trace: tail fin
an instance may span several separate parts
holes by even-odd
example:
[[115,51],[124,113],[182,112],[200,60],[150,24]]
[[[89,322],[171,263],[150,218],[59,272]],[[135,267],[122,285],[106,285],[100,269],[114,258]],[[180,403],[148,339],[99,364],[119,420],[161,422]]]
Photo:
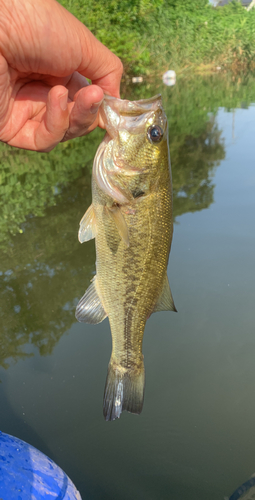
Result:
[[141,413],[143,405],[145,378],[144,366],[143,361],[139,369],[124,369],[120,366],[114,365],[110,362],[108,368],[108,373],[105,387],[103,409],[103,413],[106,421],[110,421],[120,417],[122,412],[126,410],[126,411],[137,414]]

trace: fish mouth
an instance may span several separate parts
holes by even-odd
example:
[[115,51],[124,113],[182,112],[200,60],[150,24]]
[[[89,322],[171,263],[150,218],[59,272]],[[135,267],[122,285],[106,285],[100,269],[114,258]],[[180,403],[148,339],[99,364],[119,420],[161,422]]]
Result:
[[[136,101],[123,100],[110,96],[105,96],[104,100],[100,107],[100,113],[107,132],[103,141],[98,149],[94,160],[93,171],[93,175],[100,189],[116,202],[122,205],[129,203],[130,199],[130,195],[117,184],[116,179],[124,170],[126,176],[132,176],[149,171],[147,165],[143,167],[132,164],[127,166],[122,158],[121,153],[120,141],[123,134],[137,135],[142,133],[146,141],[146,128],[155,124],[160,126],[165,134],[167,131],[167,121],[162,104],[161,95],[159,94],[150,98]],[[125,142],[125,136],[123,140]]]
[[139,133],[150,115],[154,115],[158,111],[163,111],[161,94],[157,94],[151,98],[133,101],[119,99],[111,96],[105,95],[104,100],[100,107],[100,114],[108,133],[112,139],[118,135],[118,131],[122,129],[127,129],[135,133]]
[[138,116],[145,113],[152,111],[156,111],[158,108],[162,108],[162,101],[161,94],[158,94],[150,98],[134,101],[130,101],[125,99],[121,99],[115,98],[111,96],[105,95],[103,103],[104,109],[106,108],[106,114],[107,112],[107,107],[111,107],[111,110],[117,112],[121,116],[134,116],[132,115]]

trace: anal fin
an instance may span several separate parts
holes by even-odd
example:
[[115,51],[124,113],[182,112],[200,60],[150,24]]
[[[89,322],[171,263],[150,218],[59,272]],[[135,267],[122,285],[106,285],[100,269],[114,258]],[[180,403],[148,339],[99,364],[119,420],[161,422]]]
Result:
[[156,303],[152,312],[166,311],[168,310],[172,311],[177,312],[173,299],[169,283],[167,275],[167,273],[165,273],[165,278],[164,278],[162,291]]
[[102,322],[107,316],[96,288],[96,275],[91,284],[88,288],[83,296],[80,300],[77,306],[75,316],[78,321],[92,324],[96,324]]

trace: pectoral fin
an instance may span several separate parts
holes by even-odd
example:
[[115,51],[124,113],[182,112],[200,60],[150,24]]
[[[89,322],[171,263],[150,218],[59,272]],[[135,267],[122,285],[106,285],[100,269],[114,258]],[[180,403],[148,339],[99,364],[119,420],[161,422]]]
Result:
[[152,312],[166,311],[167,310],[173,311],[177,312],[174,303],[170,287],[167,275],[167,273],[166,272],[163,284],[163,288],[161,293],[158,299]]
[[87,210],[80,222],[80,226],[78,236],[79,241],[82,243],[91,239],[95,238],[96,232],[96,223],[93,205],[91,204],[89,208]]
[[105,311],[100,298],[97,291],[97,282],[95,276],[91,284],[83,296],[80,300],[77,306],[75,316],[78,321],[92,324],[96,324],[101,322],[107,317],[107,313]]
[[111,207],[106,207],[106,209],[108,213],[112,218],[115,223],[121,238],[127,247],[129,246],[129,241],[128,228],[124,217],[119,207],[118,206],[115,206]]

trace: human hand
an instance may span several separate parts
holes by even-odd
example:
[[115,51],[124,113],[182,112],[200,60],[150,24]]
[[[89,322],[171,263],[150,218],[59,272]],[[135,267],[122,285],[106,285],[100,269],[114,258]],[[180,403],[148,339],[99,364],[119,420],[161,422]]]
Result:
[[[54,0],[0,0],[0,140],[19,148],[41,151],[50,151],[61,141],[87,134],[97,126],[105,127],[99,116],[98,109],[105,93],[119,98],[119,88],[122,71],[122,65],[119,59],[94,37],[86,27]],[[88,84],[86,77],[92,81],[92,85]]]

